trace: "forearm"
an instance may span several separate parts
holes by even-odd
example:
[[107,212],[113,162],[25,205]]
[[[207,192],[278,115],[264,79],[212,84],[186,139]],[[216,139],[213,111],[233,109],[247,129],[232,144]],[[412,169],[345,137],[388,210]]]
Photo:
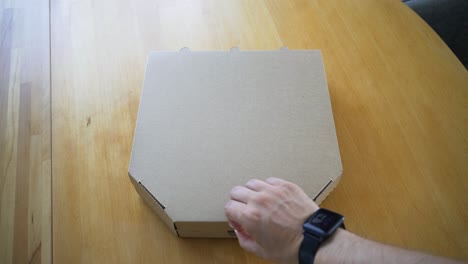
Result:
[[[364,239],[338,227],[343,222],[343,216],[328,210],[320,209],[303,190],[294,184],[278,178],[270,178],[264,181],[254,179],[249,181],[243,186],[235,186],[230,193],[230,198],[225,207],[226,217],[235,230],[241,247],[263,258],[280,263],[299,264],[299,252],[304,239],[303,231],[316,237],[328,238],[319,248],[315,256],[314,264],[343,263],[355,263],[364,264],[368,263],[391,264],[403,263],[416,264],[430,264],[445,263],[454,264],[459,262],[418,252],[401,249]],[[314,253],[315,247],[301,252],[303,257],[309,259]],[[320,240],[315,239],[316,244]]]
[[318,264],[339,263],[379,263],[383,264],[404,263],[455,263],[462,263],[459,262],[418,252],[411,251],[390,246],[371,241],[360,237],[342,229],[339,229],[327,242],[322,245],[317,253],[314,263]]

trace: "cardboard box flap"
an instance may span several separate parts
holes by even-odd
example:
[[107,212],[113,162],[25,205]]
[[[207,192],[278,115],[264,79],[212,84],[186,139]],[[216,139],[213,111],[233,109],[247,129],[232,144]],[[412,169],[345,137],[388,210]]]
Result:
[[158,201],[145,186],[141,182],[136,180],[129,171],[129,176],[134,187],[141,197],[147,204],[160,218],[169,228],[173,233],[178,234],[176,230],[176,228],[172,220],[166,213],[164,210],[164,208]]
[[194,221],[225,222],[224,205],[233,186],[242,185],[251,178],[265,179],[269,177],[277,177],[292,181],[302,187],[311,197],[315,197],[331,181],[337,181],[342,173],[341,163],[327,86],[320,51],[293,51],[285,49],[280,51],[267,51],[153,52],[149,55],[130,165],[131,174],[138,178],[164,208],[164,210],[174,222],[190,222]]

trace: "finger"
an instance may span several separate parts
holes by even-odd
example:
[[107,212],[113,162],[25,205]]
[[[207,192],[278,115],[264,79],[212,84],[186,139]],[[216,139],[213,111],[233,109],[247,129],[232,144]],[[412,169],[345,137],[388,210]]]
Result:
[[242,226],[236,222],[234,221],[229,221],[228,219],[228,223],[232,228],[237,230],[241,228]]
[[263,181],[256,179],[251,179],[244,185],[248,188],[254,191],[261,191],[269,188],[270,186],[269,184]]
[[262,256],[262,248],[258,245],[256,241],[249,236],[244,233],[237,230],[235,230],[236,235],[238,239],[240,246],[247,251],[248,251],[257,255]]
[[237,232],[238,232],[244,236],[246,238],[251,238],[250,234],[238,223],[233,221],[229,221],[229,223],[233,229]]
[[279,178],[271,177],[267,179],[264,181],[272,185],[277,186],[281,186],[286,184],[290,184],[291,183],[287,181]]
[[231,199],[240,202],[247,204],[249,201],[255,194],[255,192],[250,189],[247,188],[242,186],[236,186],[231,190],[230,195]]
[[242,215],[245,210],[246,210],[247,206],[246,204],[234,200],[230,200],[226,203],[225,208],[225,214],[229,222],[232,222],[239,223],[241,226],[243,222]]

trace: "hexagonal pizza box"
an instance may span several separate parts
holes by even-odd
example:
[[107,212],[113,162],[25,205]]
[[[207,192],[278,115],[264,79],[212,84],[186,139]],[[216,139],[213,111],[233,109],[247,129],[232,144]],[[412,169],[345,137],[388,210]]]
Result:
[[234,232],[225,220],[224,207],[233,186],[240,185],[253,178],[264,179],[271,177],[282,178],[300,185],[310,197],[320,203],[337,184],[342,174],[342,168],[329,95],[321,54],[318,50],[239,51],[192,51],[186,49],[179,51],[151,52],[148,57],[128,175],[139,194],[176,235],[183,237],[232,237]]

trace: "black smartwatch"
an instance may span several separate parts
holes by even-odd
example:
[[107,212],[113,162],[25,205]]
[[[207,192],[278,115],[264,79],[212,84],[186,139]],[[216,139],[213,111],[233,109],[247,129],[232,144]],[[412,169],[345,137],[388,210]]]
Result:
[[304,222],[303,227],[303,232],[304,238],[301,244],[299,252],[299,264],[313,264],[315,256],[321,244],[328,238],[340,227],[344,228],[344,217],[339,214],[326,209],[321,208],[313,214]]

